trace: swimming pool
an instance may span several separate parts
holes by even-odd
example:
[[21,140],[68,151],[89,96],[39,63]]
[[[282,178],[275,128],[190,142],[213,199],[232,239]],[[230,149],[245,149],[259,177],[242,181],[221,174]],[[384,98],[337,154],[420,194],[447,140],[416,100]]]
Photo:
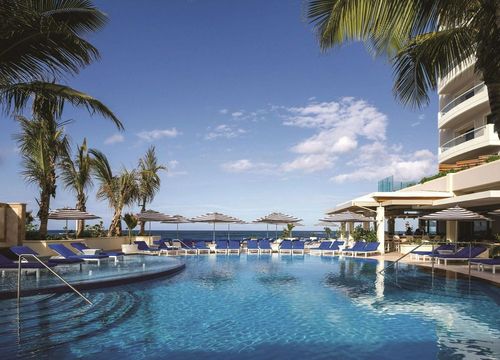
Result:
[[96,359],[303,359],[393,359],[468,358],[487,359],[500,358],[500,289],[487,284],[443,277],[431,277],[427,272],[411,266],[402,266],[397,275],[392,271],[383,276],[377,273],[385,265],[374,260],[331,257],[295,256],[220,255],[185,257],[186,269],[174,277],[88,292],[95,305],[89,309],[78,297],[71,294],[37,296],[23,299],[18,321],[15,300],[0,301],[0,346],[3,356],[27,358],[60,358],[89,357]]

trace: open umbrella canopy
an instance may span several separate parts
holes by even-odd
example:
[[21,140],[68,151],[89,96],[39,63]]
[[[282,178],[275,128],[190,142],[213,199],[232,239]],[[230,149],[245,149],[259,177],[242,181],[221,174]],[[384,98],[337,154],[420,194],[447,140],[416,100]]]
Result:
[[319,220],[322,222],[330,223],[339,222],[371,222],[375,220],[372,218],[367,217],[361,214],[348,211],[344,212],[330,215],[322,219]]
[[500,216],[500,209],[495,210],[487,213],[489,214],[487,215]]
[[472,211],[457,206],[450,208],[433,213],[423,216],[419,219],[428,220],[436,220],[459,221],[476,221],[480,220],[485,221],[491,221],[491,219]]
[[56,210],[49,213],[48,218],[52,220],[91,220],[100,218],[100,217],[87,212],[78,210],[73,208],[61,208]]
[[[275,238],[277,238],[277,226],[281,224],[295,224],[301,221],[303,220],[290,215],[289,215],[277,212],[274,212],[269,214],[254,221],[254,223],[274,224],[275,226]],[[268,233],[269,229],[267,227],[267,235],[265,236],[269,237]]]
[[244,223],[243,221],[237,218],[227,215],[216,212],[212,212],[214,213],[209,213],[195,217],[191,219],[190,218],[191,222],[198,223],[212,223],[213,225],[213,241],[215,241],[215,224],[218,223],[225,223],[229,224],[234,223]]
[[176,229],[177,239],[179,239],[179,224],[184,223],[191,223],[191,220],[181,215],[176,214],[176,215],[171,216],[171,219],[161,221],[161,223],[165,223],[176,224]]
[[135,214],[136,218],[140,221],[147,222],[153,222],[168,221],[172,219],[173,219],[173,217],[153,210],[147,210],[140,213]]

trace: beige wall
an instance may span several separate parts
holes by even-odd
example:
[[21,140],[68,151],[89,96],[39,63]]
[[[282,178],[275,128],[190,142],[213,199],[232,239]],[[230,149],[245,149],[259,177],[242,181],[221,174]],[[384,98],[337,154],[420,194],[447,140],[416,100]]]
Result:
[[[67,240],[25,240],[22,244],[31,248],[42,256],[53,256],[58,255],[47,246],[50,244],[63,244],[73,250],[70,244],[73,242],[84,242],[88,247],[93,248],[107,250],[120,250],[122,244],[129,244],[129,238],[124,236],[121,237],[97,238],[87,238]],[[137,236],[132,238],[132,242],[135,240],[143,240],[152,245],[153,240],[157,240],[161,237],[155,236]]]
[[20,203],[0,203],[0,247],[8,247],[21,244],[25,236],[25,226],[26,204]]

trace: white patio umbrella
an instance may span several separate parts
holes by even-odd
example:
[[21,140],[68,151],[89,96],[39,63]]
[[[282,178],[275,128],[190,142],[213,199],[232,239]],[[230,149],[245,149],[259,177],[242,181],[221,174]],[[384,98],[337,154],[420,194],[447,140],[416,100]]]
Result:
[[423,216],[419,219],[428,220],[436,220],[459,221],[492,221],[492,220],[484,216],[472,211],[456,206],[450,208],[433,213]]
[[161,223],[167,223],[176,224],[176,229],[177,239],[179,239],[179,224],[186,223],[191,223],[191,220],[181,215],[176,214],[178,215],[172,215],[172,219],[168,220],[161,221]]
[[[275,238],[277,238],[277,226],[287,224],[295,224],[303,220],[293,216],[277,212],[274,212],[269,214],[254,221],[254,223],[265,223],[266,225],[273,224],[275,225]],[[266,236],[269,237],[269,230],[267,225]]]
[[212,223],[213,225],[213,242],[215,242],[215,230],[216,223],[228,223],[226,224],[235,223],[239,223],[243,221],[234,217],[219,213],[215,212],[212,213],[209,213],[190,219],[191,222],[198,223]]
[[68,220],[88,220],[99,219],[100,217],[87,212],[72,208],[61,208],[53,211],[48,214],[48,219],[55,220],[66,220],[66,237],[68,237]]
[[169,215],[164,214],[160,212],[152,210],[148,210],[135,214],[135,217],[140,221],[145,222],[149,222],[149,233],[151,237],[151,222],[157,222],[168,221],[172,219],[173,219],[173,217]]
[[338,213],[330,215],[322,219],[319,220],[322,222],[330,223],[341,222],[371,222],[375,221],[373,218],[367,217],[362,214],[356,213],[350,211],[346,211],[344,212]]

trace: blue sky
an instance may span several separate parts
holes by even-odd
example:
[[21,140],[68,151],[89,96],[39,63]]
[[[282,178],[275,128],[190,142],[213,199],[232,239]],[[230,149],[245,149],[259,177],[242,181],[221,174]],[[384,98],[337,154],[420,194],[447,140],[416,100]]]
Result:
[[[244,2],[225,0],[128,1],[98,1],[97,5],[109,15],[110,23],[101,31],[91,36],[91,40],[100,50],[102,59],[85,69],[77,76],[64,79],[69,85],[92,94],[110,107],[124,123],[126,130],[120,134],[109,121],[67,107],[64,118],[76,120],[66,129],[75,144],[87,137],[89,145],[106,152],[116,172],[124,166],[133,167],[150,145],[155,145],[160,161],[170,168],[162,177],[162,187],[151,208],[165,212],[193,216],[212,211],[220,211],[249,221],[273,211],[281,211],[303,218],[307,230],[329,207],[376,189],[378,179],[391,175],[404,180],[417,179],[437,171],[437,96],[433,93],[429,107],[414,111],[404,107],[392,96],[392,68],[384,58],[373,59],[360,44],[351,44],[327,53],[321,53],[311,27],[304,19],[304,2],[273,0]],[[28,209],[36,209],[37,188],[23,182],[20,161],[12,135],[20,130],[15,121],[5,115],[0,116],[0,201],[28,203]],[[95,185],[89,197],[88,209],[108,222],[112,212],[105,203],[95,200]],[[75,205],[74,196],[61,186],[50,208]],[[50,228],[59,228],[61,224],[49,223]],[[191,225],[192,229],[209,226]]]

